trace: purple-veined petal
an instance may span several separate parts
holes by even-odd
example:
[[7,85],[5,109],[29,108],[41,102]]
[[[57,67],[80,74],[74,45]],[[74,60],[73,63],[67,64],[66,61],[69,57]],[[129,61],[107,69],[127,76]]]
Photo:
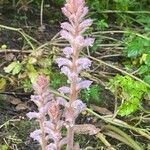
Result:
[[62,139],[59,144],[60,144],[60,148],[61,147],[66,144],[67,144],[67,138],[65,137],[63,138]]
[[89,88],[93,81],[88,80],[84,80],[84,81],[79,82],[77,86],[77,90],[88,88]]
[[76,37],[74,41],[75,41],[75,44],[81,47],[83,47],[85,45],[85,41],[83,36],[80,35]]
[[57,148],[55,144],[54,143],[50,143],[47,147],[47,150],[56,150]]
[[78,70],[80,73],[81,70],[88,69],[91,65],[91,60],[87,59],[89,58],[81,57],[83,58],[79,58],[76,63],[80,66],[78,66]]
[[52,122],[55,121],[53,122],[57,122],[60,118],[61,114],[60,107],[57,101],[53,100],[52,102],[51,100],[51,103],[48,109],[48,114]]
[[69,18],[71,15],[71,13],[65,8],[67,7],[63,7],[62,10],[63,14],[67,17]]
[[65,86],[62,87],[57,90],[61,93],[66,94],[70,93],[70,88]]
[[61,24],[61,28],[66,30],[72,33],[74,33],[74,29],[70,23],[66,22],[62,23]]
[[86,38],[84,41],[84,46],[93,46],[94,40],[96,39],[92,38]]
[[69,77],[71,73],[69,68],[67,66],[63,66],[61,69],[61,72],[68,76]]
[[80,19],[84,18],[87,14],[89,10],[88,7],[84,7],[83,10],[83,12],[81,16],[80,15]]
[[30,133],[30,137],[39,142],[41,141],[41,130],[35,130],[34,132]]
[[57,62],[59,67],[64,66],[62,65],[71,66],[72,64],[72,63],[69,59],[63,58],[59,57],[61,58],[57,58],[56,61]]
[[45,128],[48,128],[54,130],[55,128],[55,124],[54,124],[50,121],[44,121],[43,125],[44,125]]
[[37,95],[31,95],[31,101],[33,101],[39,108],[41,105],[41,96]]
[[88,27],[92,25],[93,22],[92,19],[87,19],[85,20],[81,23],[79,27],[81,28],[81,30]]
[[49,136],[49,138],[55,140],[53,141],[60,139],[61,139],[61,133],[59,131],[53,130],[49,128],[45,127],[45,131]]
[[65,107],[68,107],[68,103],[65,99],[61,97],[57,97],[57,102],[60,106],[61,105]]
[[30,112],[25,115],[30,119],[37,118],[39,118],[39,113],[35,112]]
[[73,38],[71,34],[65,30],[62,30],[60,33],[60,34],[62,37],[63,38],[70,42],[73,41]]
[[73,53],[73,49],[70,47],[66,47],[63,49],[63,53],[67,56],[65,57],[70,58],[71,54]]
[[75,101],[74,101],[71,106],[74,108],[75,115],[77,115],[86,109],[86,105],[80,100],[79,99]]
[[48,109],[51,104],[51,102],[46,103],[43,107],[40,107],[39,112],[41,115],[45,115],[47,113]]

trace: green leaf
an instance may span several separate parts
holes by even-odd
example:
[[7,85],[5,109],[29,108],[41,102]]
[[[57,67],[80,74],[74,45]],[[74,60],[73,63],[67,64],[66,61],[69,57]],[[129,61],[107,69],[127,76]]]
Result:
[[131,100],[124,103],[117,109],[119,109],[119,113],[117,113],[121,116],[126,116],[136,111],[137,109],[138,111],[139,105],[140,104],[138,100],[139,99],[134,99],[132,100],[131,98]]
[[[127,76],[123,76],[117,75],[117,76],[110,80],[109,84],[108,82],[108,87],[112,93],[114,93],[115,98],[124,102],[118,108],[119,112],[118,114],[122,116],[126,116],[134,112],[139,108],[141,101],[143,97],[143,95],[148,95],[149,93],[149,91],[146,85],[138,81],[133,80],[131,77]],[[149,80],[150,82],[150,77]]]
[[4,71],[7,73],[12,73],[14,75],[18,74],[21,70],[22,66],[20,62],[18,61],[14,62],[13,62],[6,67],[4,67]]
[[148,54],[145,61],[145,64],[150,66],[150,54]]
[[137,72],[141,75],[145,73],[149,70],[149,67],[147,65],[143,65],[139,68],[139,72]]
[[31,82],[31,83],[35,83],[37,79],[38,75],[38,72],[29,72],[28,75]]
[[144,81],[150,85],[150,75],[148,75],[144,77]]
[[16,65],[16,62],[13,62],[6,67],[4,67],[4,71],[7,73],[9,73],[13,70]]
[[6,84],[6,80],[4,78],[0,78],[0,91],[5,89]]
[[9,150],[8,146],[6,145],[2,145],[1,148],[1,150]]
[[20,63],[18,62],[17,62],[12,72],[13,75],[15,75],[19,73],[21,71],[22,67]]

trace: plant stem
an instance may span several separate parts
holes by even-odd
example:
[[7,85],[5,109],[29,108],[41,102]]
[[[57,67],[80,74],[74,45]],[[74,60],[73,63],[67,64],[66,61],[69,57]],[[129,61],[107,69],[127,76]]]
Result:
[[44,128],[43,124],[44,120],[44,115],[43,117],[39,119],[39,123],[41,131],[42,131],[41,138],[42,139],[41,144],[42,150],[46,150],[47,141],[46,140]]
[[73,127],[69,126],[67,133],[67,140],[68,138],[67,146],[67,150],[73,150],[73,140],[74,134]]
[[44,0],[41,0],[41,5],[40,18],[40,24],[42,28],[43,25],[43,10],[44,4]]

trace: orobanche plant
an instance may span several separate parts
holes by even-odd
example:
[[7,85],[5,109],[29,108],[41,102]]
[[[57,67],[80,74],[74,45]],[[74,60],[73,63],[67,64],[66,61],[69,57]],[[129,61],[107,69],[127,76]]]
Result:
[[[69,97],[69,101],[68,101],[61,97],[56,97],[52,94],[50,92],[48,88],[48,81],[44,75],[40,75],[37,80],[37,82],[32,86],[35,91],[35,95],[31,95],[31,99],[37,106],[39,112],[30,112],[26,115],[31,119],[36,117],[41,129],[39,129],[30,134],[31,137],[39,142],[43,150],[61,150],[64,145],[67,145],[67,150],[79,150],[79,144],[74,142],[74,133],[80,133],[87,134],[87,133],[92,135],[97,133],[99,130],[92,125],[88,124],[84,124],[76,125],[75,121],[79,114],[86,109],[86,106],[78,97],[80,90],[87,88],[92,84],[92,81],[87,80],[83,80],[79,77],[81,70],[87,69],[91,66],[91,62],[88,58],[84,57],[79,57],[80,52],[83,48],[88,46],[92,46],[94,39],[90,38],[84,38],[83,35],[87,28],[92,25],[92,19],[84,19],[88,12],[88,8],[85,5],[85,0],[66,0],[66,4],[62,9],[63,14],[68,18],[69,22],[65,22],[61,24],[62,31],[61,29],[60,35],[70,43],[70,47],[66,47],[62,50],[65,56],[64,58],[61,57],[56,59],[56,61],[61,68],[61,72],[65,74],[68,79],[68,84],[71,86],[64,86],[59,88],[58,91],[63,94],[65,94]],[[61,133],[63,128],[66,128],[67,132],[65,138]]]

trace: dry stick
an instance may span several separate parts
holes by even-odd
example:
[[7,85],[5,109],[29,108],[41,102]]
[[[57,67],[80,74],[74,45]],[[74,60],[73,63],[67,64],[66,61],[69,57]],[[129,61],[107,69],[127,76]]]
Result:
[[23,50],[25,51],[14,49],[0,49],[0,53],[22,53],[29,54],[33,52],[32,50]]
[[98,138],[107,146],[108,150],[115,150],[117,149],[113,148],[111,144],[107,141],[105,137],[102,133],[99,133],[96,135],[97,137]]
[[40,24],[42,28],[43,25],[43,12],[44,4],[44,0],[41,0],[41,5],[40,18]]
[[35,50],[35,48],[33,44],[32,44],[30,40],[31,40],[39,44],[39,42],[32,37],[28,35],[20,28],[16,28],[3,25],[0,25],[0,28],[2,28],[13,31],[19,32],[25,39],[30,46],[31,46],[32,50]]
[[142,38],[150,41],[150,38],[139,33],[138,33],[131,31],[127,31],[121,30],[123,31],[117,30],[115,31],[100,31],[91,33],[91,35],[104,34],[110,34],[121,33],[132,34],[138,36]]
[[112,10],[107,10],[105,11],[99,11],[99,13],[123,13],[136,14],[150,14],[150,11],[126,11]]
[[108,129],[117,133],[126,139],[135,149],[136,150],[143,150],[140,145],[139,145],[128,135],[127,134],[116,127],[110,125],[106,125],[106,126],[103,127],[107,129]]
[[117,140],[122,142],[126,144],[132,148],[134,149],[133,145],[126,140],[125,138],[118,134],[113,131],[108,131],[104,134],[106,135],[113,138],[113,139],[117,139]]
[[89,58],[98,62],[101,64],[105,65],[114,69],[122,73],[123,74],[127,75],[138,81],[142,83],[148,87],[150,88],[150,85],[145,82],[139,78],[121,69],[115,66],[105,62],[99,59],[95,58],[91,56],[89,56],[85,54],[83,54],[87,56],[85,57],[89,57]]

